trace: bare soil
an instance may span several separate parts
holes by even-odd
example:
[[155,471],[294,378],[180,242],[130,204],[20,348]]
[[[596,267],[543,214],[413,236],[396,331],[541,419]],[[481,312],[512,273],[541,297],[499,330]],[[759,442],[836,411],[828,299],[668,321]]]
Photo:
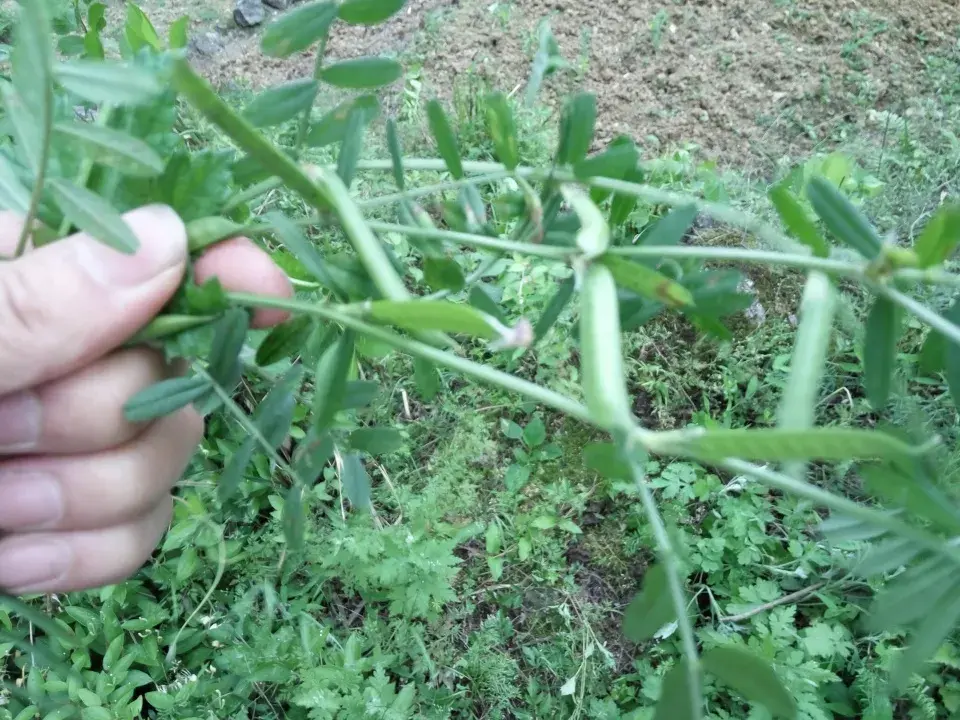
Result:
[[[757,169],[785,155],[800,157],[823,143],[831,143],[838,127],[864,127],[871,108],[907,113],[915,97],[937,93],[926,71],[929,56],[959,57],[960,6],[952,0],[918,0],[918,4],[889,0],[606,0],[590,4],[576,0],[409,0],[403,11],[383,26],[372,28],[337,26],[327,52],[337,58],[376,53],[401,53],[421,61],[425,92],[449,99],[454,85],[471,69],[496,89],[521,92],[529,76],[539,22],[547,19],[570,67],[547,81],[542,99],[550,104],[573,89],[586,89],[598,96],[598,140],[601,144],[624,132],[654,151],[683,142],[695,142],[707,158],[742,169]],[[311,51],[282,61],[261,55],[258,30],[240,30],[233,24],[231,0],[204,0],[201,13],[191,0],[144,0],[144,6],[160,27],[185,13],[197,19],[193,32],[197,37],[215,27],[217,42],[194,53],[198,68],[222,88],[238,83],[258,88],[310,73],[314,60]]]

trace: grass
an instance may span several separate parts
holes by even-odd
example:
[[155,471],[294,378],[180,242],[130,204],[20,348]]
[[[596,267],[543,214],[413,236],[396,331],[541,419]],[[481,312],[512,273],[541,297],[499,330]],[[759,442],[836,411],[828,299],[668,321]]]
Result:
[[[380,383],[381,394],[358,420],[399,429],[403,447],[367,467],[374,483],[373,514],[346,512],[339,498],[343,478],[333,463],[307,495],[307,543],[302,555],[286,556],[282,540],[282,495],[267,460],[260,458],[244,479],[240,501],[221,507],[215,490],[224,459],[238,448],[244,432],[224,416],[213,419],[200,453],[181,485],[173,525],[153,563],[131,581],[105,590],[59,598],[59,615],[79,636],[69,660],[85,671],[85,688],[100,704],[75,690],[83,718],[98,719],[91,707],[109,708],[110,717],[196,718],[573,718],[650,720],[662,678],[679,657],[675,629],[667,625],[654,640],[637,646],[622,635],[621,618],[652,560],[652,538],[633,485],[601,478],[584,466],[583,453],[596,436],[579,424],[446,374],[436,399],[419,395],[408,358],[365,346],[363,375]],[[860,545],[827,546],[813,532],[819,517],[808,505],[690,462],[650,461],[645,470],[681,550],[700,642],[705,649],[734,638],[773,661],[806,718],[861,717],[943,718],[960,706],[959,647],[950,643],[902,695],[889,702],[879,689],[903,638],[895,634],[867,635],[861,630],[865,601],[875,589],[846,577],[842,564]],[[749,274],[768,319],[759,325],[737,318],[732,343],[698,339],[685,321],[672,316],[656,318],[627,335],[625,353],[636,414],[652,427],[772,425],[787,373],[802,277],[787,271]],[[840,146],[864,170],[863,205],[883,229],[911,239],[943,193],[956,195],[959,157],[956,58],[930,58],[929,71],[941,94],[910,100],[920,114],[878,116],[869,133]],[[832,345],[818,417],[823,424],[874,425],[879,419],[864,399],[860,381],[861,337],[840,325]],[[765,183],[700,163],[694,148],[673,149],[650,181],[765,212]],[[940,378],[924,376],[916,367],[921,335],[909,329],[901,346],[901,381],[914,394],[897,397],[887,414],[895,426],[921,421],[954,441],[956,417]],[[568,310],[535,353],[497,358],[502,368],[570,391],[579,385],[573,313]],[[519,257],[505,257],[488,276],[509,316],[537,318],[555,290],[559,278]],[[466,72],[454,88],[452,113],[466,158],[489,159],[479,76]],[[409,155],[434,153],[424,129],[418,78],[411,74],[402,93],[402,142]],[[522,155],[534,163],[548,162],[554,133],[541,110],[521,117]],[[762,717],[728,688],[707,685],[711,718]],[[860,495],[859,478],[844,468],[817,468],[817,481]],[[215,148],[225,144],[209,126],[189,115],[183,120],[195,144]],[[355,187],[361,198],[393,191],[388,174],[362,176]],[[281,191],[266,196],[261,210],[303,211],[299,201]],[[639,233],[663,208],[639,206],[631,218],[631,233]],[[34,669],[23,681],[57,691],[65,679]],[[380,123],[368,133],[367,156],[385,157]],[[720,230],[700,228],[694,242],[731,242]],[[878,26],[866,22],[851,41],[851,56]],[[844,306],[853,317],[863,314],[861,298],[849,293]],[[251,379],[244,397],[258,398],[270,384]],[[333,150],[312,150],[305,159],[330,163]],[[418,173],[410,183],[433,183],[439,174]],[[868,174],[883,184],[876,194],[865,190]],[[332,251],[342,247],[338,238],[317,234]],[[409,245],[393,243],[401,259],[413,253]],[[960,454],[954,450],[944,465],[956,469]],[[249,100],[242,91],[230,99],[237,106]],[[0,720],[15,717],[0,705]]]

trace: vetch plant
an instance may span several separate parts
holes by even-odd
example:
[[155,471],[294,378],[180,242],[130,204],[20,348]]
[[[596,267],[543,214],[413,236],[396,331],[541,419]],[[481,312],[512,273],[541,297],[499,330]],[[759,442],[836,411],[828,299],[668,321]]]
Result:
[[[377,25],[402,8],[404,1],[318,0],[280,16],[263,34],[263,51],[277,58],[317,47],[314,74],[267,89],[238,112],[219,97],[184,56],[186,23],[178,23],[163,41],[135,5],[127,16],[121,60],[106,59],[99,37],[104,12],[92,3],[77,41],[58,44],[75,52],[66,60],[55,59],[50,8],[43,0],[22,2],[2,95],[7,142],[0,152],[0,205],[27,218],[16,255],[82,230],[121,252],[136,253],[138,244],[121,216],[128,209],[154,201],[169,204],[185,219],[192,252],[238,235],[271,240],[294,258],[301,297],[285,300],[224,291],[214,282],[198,287],[189,276],[174,301],[129,342],[161,344],[168,356],[189,359],[190,372],[133,396],[125,408],[130,419],[150,421],[193,403],[205,413],[225,412],[244,427],[247,438],[219,476],[221,498],[234,498],[246,465],[257,455],[267,455],[286,494],[282,511],[290,552],[303,544],[303,497],[332,461],[340,472],[344,513],[368,510],[371,483],[362,458],[396,450],[403,441],[391,428],[343,426],[338,415],[371,402],[377,385],[356,375],[358,339],[366,337],[413,358],[419,391],[428,398],[440,390],[439,369],[505,390],[608,434],[610,442],[591,446],[585,462],[608,477],[633,482],[656,541],[657,557],[624,619],[624,632],[633,641],[644,642],[675,621],[684,657],[664,679],[656,717],[695,720],[704,716],[702,687],[705,674],[784,719],[797,717],[795,703],[768,662],[734,645],[700,652],[688,610],[689,597],[673,540],[643,471],[649,455],[687,458],[797,496],[830,512],[821,529],[827,540],[870,539],[872,549],[851,571],[867,578],[906,568],[876,600],[869,618],[874,629],[906,628],[911,638],[891,677],[899,688],[960,621],[959,513],[934,486],[936,437],[918,440],[876,430],[814,426],[814,413],[841,281],[858,283],[874,297],[866,324],[865,379],[869,400],[881,415],[890,397],[896,346],[904,313],[930,326],[929,342],[955,397],[960,398],[960,305],[941,315],[910,294],[919,284],[960,288],[960,276],[944,267],[960,240],[960,207],[943,206],[910,249],[884,239],[830,178],[818,175],[770,191],[785,231],[728,206],[644,185],[637,146],[624,136],[592,156],[596,100],[584,92],[566,100],[552,165],[524,165],[510,98],[496,92],[484,100],[496,161],[464,161],[455,130],[438,100],[429,101],[427,115],[438,158],[406,158],[394,122],[385,124],[390,160],[361,160],[364,137],[379,109],[376,91],[402,77],[402,67],[391,58],[367,57],[328,63],[323,48],[338,23]],[[621,334],[662,313],[680,313],[703,333],[728,339],[724,318],[744,308],[740,272],[707,268],[709,261],[788,267],[808,273],[789,380],[776,428],[652,431],[637,422],[625,379]],[[469,358],[467,351],[529,352],[571,304],[577,312],[581,391],[575,398]],[[486,266],[510,253],[573,269],[540,318],[510,318],[487,293],[474,292]],[[291,364],[250,415],[232,399],[244,373],[250,313],[255,308],[283,309],[292,315],[260,344],[251,362],[262,367],[289,360]],[[11,597],[4,601],[50,641],[32,644],[18,628],[5,635],[25,652],[17,661],[51,663],[68,679],[70,636],[62,624]],[[854,502],[805,480],[807,463],[858,461],[867,490],[893,511]],[[682,244],[698,213],[747,231],[775,251]],[[236,147],[230,152],[192,151],[176,133],[178,103],[186,104],[223,132]],[[433,294],[413,292],[407,270],[380,238],[389,232],[409,238]],[[279,186],[297,195],[311,211],[304,217],[250,214],[251,204]],[[673,208],[634,242],[620,232],[639,200]],[[359,173],[391,173],[397,192],[358,202],[349,189]],[[556,55],[556,44],[544,29],[527,95],[532,98]],[[311,429],[285,453],[297,397],[311,396]],[[353,252],[347,259],[306,237],[307,227],[344,235]],[[357,93],[317,120],[312,111],[324,86]],[[301,163],[305,147],[340,146],[335,167]],[[277,147],[261,130],[291,123],[296,127],[294,147]],[[433,186],[410,187],[410,171],[446,172],[450,178]],[[423,209],[421,198],[452,193],[439,219]],[[503,538],[496,528],[486,536],[488,554],[498,556]],[[396,208],[396,222],[370,219],[370,209]],[[528,428],[522,435],[531,448],[543,442]],[[80,119],[76,107],[91,111],[93,121]]]

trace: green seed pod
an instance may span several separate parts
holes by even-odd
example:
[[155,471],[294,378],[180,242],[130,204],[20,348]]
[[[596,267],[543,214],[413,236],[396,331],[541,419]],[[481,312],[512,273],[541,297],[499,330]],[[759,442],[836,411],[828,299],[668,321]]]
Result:
[[580,333],[582,386],[587,407],[596,422],[609,430],[623,429],[634,424],[625,382],[625,375],[622,357],[621,334],[617,288],[611,272],[603,265],[594,262],[585,271],[582,279],[581,296]]
[[175,315],[160,315],[155,318],[128,341],[127,346],[164,339],[185,331],[196,328],[214,321],[217,317],[209,316]]

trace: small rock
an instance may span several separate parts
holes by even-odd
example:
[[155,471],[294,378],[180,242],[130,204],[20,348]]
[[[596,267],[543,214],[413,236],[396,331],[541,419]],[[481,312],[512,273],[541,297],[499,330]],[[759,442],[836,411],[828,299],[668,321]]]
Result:
[[261,24],[265,17],[265,11],[261,0],[237,0],[234,12],[234,20],[239,27],[246,28],[252,27]]
[[291,0],[263,0],[264,3],[272,8],[279,10],[284,10],[288,8],[291,4]]
[[190,41],[190,48],[200,55],[208,56],[212,56],[222,51],[224,47],[222,39],[216,32],[207,32],[200,35],[192,37]]

